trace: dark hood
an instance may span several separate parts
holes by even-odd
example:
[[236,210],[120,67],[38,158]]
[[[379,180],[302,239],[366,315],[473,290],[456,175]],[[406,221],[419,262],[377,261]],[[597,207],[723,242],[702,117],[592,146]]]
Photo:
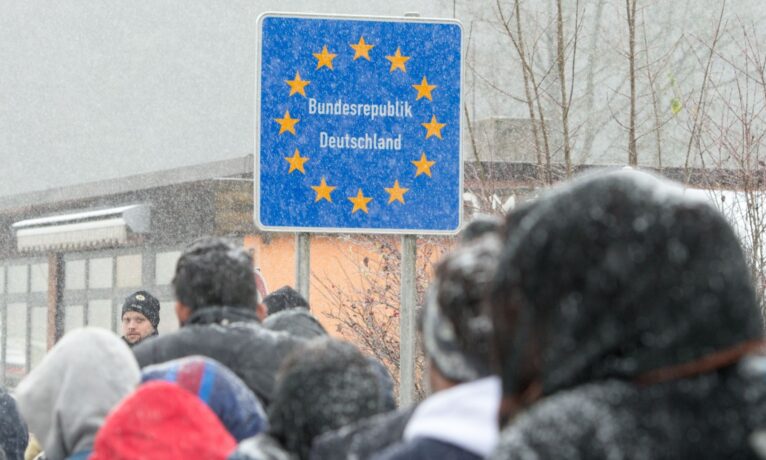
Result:
[[327,332],[315,317],[305,308],[299,307],[280,311],[270,315],[264,320],[263,325],[268,329],[276,331],[284,331],[294,336],[308,339],[312,339],[316,337],[327,336]]
[[634,381],[651,371],[687,363],[762,337],[762,322],[743,252],[731,227],[709,203],[687,197],[679,186],[643,173],[623,171],[586,176],[560,187],[533,205],[508,237],[491,294],[492,315],[496,330],[496,345],[501,363],[504,393],[516,396],[533,382],[540,384],[543,395],[587,382],[614,378]]

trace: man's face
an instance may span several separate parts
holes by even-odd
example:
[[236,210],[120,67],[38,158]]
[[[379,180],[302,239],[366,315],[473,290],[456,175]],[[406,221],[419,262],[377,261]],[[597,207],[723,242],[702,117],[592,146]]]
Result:
[[141,313],[133,311],[129,311],[122,315],[122,332],[127,341],[133,344],[152,334],[154,329],[150,321]]

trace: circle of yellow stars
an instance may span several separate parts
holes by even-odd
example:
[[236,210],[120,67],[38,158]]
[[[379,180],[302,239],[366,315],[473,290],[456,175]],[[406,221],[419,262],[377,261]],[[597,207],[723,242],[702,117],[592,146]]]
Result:
[[[331,51],[325,43],[320,51],[311,53],[316,60],[316,71],[334,71],[333,61],[339,54]],[[377,45],[372,43],[367,43],[364,36],[360,36],[356,43],[350,43],[349,47],[354,51],[353,62],[362,59],[372,63],[373,59],[370,54]],[[385,59],[390,63],[389,73],[399,71],[407,74],[407,62],[412,58],[403,53],[401,47],[397,46],[393,54],[386,55]],[[288,98],[298,95],[307,98],[306,90],[311,83],[310,79],[305,81],[297,69],[292,79],[284,80],[289,88]],[[310,186],[315,193],[314,203],[325,201],[333,203],[332,194],[338,186],[328,185],[326,176],[322,176],[319,184]],[[426,152],[421,152],[420,159],[410,161],[415,168],[413,180],[423,176],[432,177],[431,169],[437,162],[428,159]],[[291,156],[283,157],[289,166],[287,174],[298,172],[305,175],[305,165],[311,158],[302,155],[297,147]],[[398,178],[393,181],[392,186],[383,188],[389,196],[387,205],[398,203],[402,205],[406,203],[405,195],[410,189],[401,186]],[[428,82],[427,76],[423,75],[420,83],[411,85],[416,92],[415,101],[423,99],[433,102],[433,92],[439,86]],[[355,196],[346,197],[352,203],[351,214],[359,212],[369,213],[368,206],[374,198],[365,195],[362,188],[358,188]],[[279,126],[279,136],[288,133],[296,136],[296,128],[300,120],[291,116],[287,109],[283,116],[274,120]],[[434,113],[430,120],[421,124],[425,130],[425,139],[433,138],[442,139],[442,131],[447,125],[438,121],[437,117]]]

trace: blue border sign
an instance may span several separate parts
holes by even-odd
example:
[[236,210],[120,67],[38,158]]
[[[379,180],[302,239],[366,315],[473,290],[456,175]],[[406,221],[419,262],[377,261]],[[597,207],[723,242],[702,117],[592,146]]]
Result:
[[462,215],[462,157],[461,132],[462,28],[458,21],[382,18],[332,17],[267,13],[259,17],[256,83],[255,225],[265,230],[303,232],[345,232],[417,234],[455,233],[460,227]]

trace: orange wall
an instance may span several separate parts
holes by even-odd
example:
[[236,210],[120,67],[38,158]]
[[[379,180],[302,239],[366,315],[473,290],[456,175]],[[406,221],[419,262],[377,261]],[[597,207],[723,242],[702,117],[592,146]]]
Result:
[[[341,290],[346,296],[352,296],[366,280],[360,270],[365,257],[375,261],[379,260],[379,255],[374,253],[364,238],[355,239],[348,236],[311,235],[311,273],[309,301],[313,313],[331,334],[337,335],[335,324],[327,318],[325,313],[337,303],[328,297],[328,290],[321,285],[333,284],[336,291]],[[291,234],[279,235],[270,234],[261,236],[247,236],[244,241],[245,247],[253,250],[256,267],[259,267],[266,280],[270,292],[286,285],[295,286],[295,235]],[[397,241],[397,237],[389,237]]]

